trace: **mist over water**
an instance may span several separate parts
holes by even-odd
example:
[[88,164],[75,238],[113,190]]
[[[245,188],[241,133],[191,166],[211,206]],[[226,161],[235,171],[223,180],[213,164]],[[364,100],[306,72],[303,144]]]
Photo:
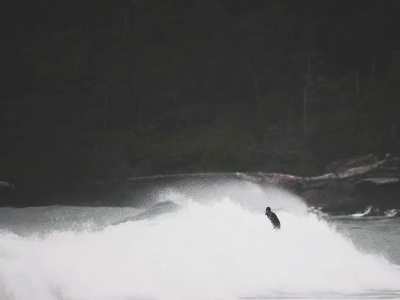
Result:
[[[157,192],[158,210],[143,219],[134,219],[142,212],[129,208],[122,209],[88,208],[83,219],[75,210],[76,219],[65,220],[65,229],[57,228],[38,235],[38,228],[47,222],[40,217],[51,209],[53,214],[61,210],[68,211],[75,208],[44,208],[36,214],[37,218],[25,224],[32,231],[23,235],[17,234],[11,225],[3,224],[3,230],[0,234],[0,299],[199,299],[333,298],[358,298],[362,295],[395,298],[400,297],[400,268],[381,256],[365,253],[327,222],[308,212],[307,207],[300,199],[286,192],[269,187],[263,187],[247,182],[217,182],[212,185],[200,185],[186,184],[180,187],[164,188]],[[276,232],[263,212],[267,205],[272,207],[281,221],[282,229]],[[93,225],[88,228],[69,226],[80,219],[81,225],[90,220]],[[163,211],[164,200],[176,204],[176,209]],[[33,216],[32,209],[21,209],[18,213]]]

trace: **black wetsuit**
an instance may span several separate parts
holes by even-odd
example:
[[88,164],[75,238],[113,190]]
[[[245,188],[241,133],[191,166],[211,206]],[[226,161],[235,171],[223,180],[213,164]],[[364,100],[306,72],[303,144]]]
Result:
[[267,216],[273,225],[274,229],[280,229],[281,225],[280,226],[280,222],[278,218],[275,213],[271,212],[265,214],[267,215]]

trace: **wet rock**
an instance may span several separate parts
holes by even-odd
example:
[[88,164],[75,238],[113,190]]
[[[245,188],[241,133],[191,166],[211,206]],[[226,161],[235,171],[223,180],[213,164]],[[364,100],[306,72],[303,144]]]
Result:
[[383,160],[378,160],[376,155],[370,155],[346,161],[339,165],[327,169],[335,173],[332,173],[316,177],[304,178],[301,181],[303,185],[303,191],[300,195],[311,205],[321,207],[326,211],[335,213],[344,213],[364,208],[371,205],[380,210],[400,208],[400,158],[395,156],[387,155]]
[[324,211],[337,214],[353,212],[357,210],[365,208],[372,205],[375,209],[383,211],[389,209],[400,208],[400,157],[398,157],[387,154],[385,158],[380,160],[376,155],[371,154],[353,159],[337,161],[326,168],[329,172],[319,176],[307,177],[295,176],[287,174],[271,173],[263,173],[264,182],[287,189],[301,196],[310,206],[319,207]]

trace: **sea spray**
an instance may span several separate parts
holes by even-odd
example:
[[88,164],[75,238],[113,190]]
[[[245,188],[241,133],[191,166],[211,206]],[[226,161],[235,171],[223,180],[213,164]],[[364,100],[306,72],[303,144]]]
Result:
[[[0,299],[151,299],[231,299],[254,297],[260,298],[299,297],[323,298],[340,295],[345,299],[353,295],[359,295],[383,291],[397,295],[400,281],[400,271],[382,257],[363,253],[355,248],[352,242],[314,214],[308,213],[304,203],[287,193],[251,185],[239,186],[235,184],[215,187],[216,193],[212,196],[212,189],[195,187],[160,192],[160,201],[179,199],[179,209],[137,221],[128,221],[115,225],[109,225],[97,231],[68,231],[58,230],[43,236],[32,236],[23,237],[10,233],[0,233]],[[264,214],[264,208],[267,204],[278,208],[277,212],[282,224],[282,230],[276,232]]]

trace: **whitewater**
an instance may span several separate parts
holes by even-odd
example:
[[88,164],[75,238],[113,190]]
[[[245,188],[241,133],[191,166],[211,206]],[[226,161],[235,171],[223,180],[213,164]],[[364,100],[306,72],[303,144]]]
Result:
[[[299,197],[273,187],[242,181],[207,184],[193,184],[155,189],[147,207],[138,208],[128,207],[78,207],[56,206],[33,208],[0,208],[0,299],[34,299],[42,300],[65,299],[133,299],[137,300],[164,299],[344,299],[390,299],[400,299],[400,269],[398,264],[390,260],[381,253],[371,253],[354,244],[352,239],[337,228],[339,222],[332,222],[312,212]],[[275,230],[264,214],[265,206],[271,206],[281,220],[282,230]]]

